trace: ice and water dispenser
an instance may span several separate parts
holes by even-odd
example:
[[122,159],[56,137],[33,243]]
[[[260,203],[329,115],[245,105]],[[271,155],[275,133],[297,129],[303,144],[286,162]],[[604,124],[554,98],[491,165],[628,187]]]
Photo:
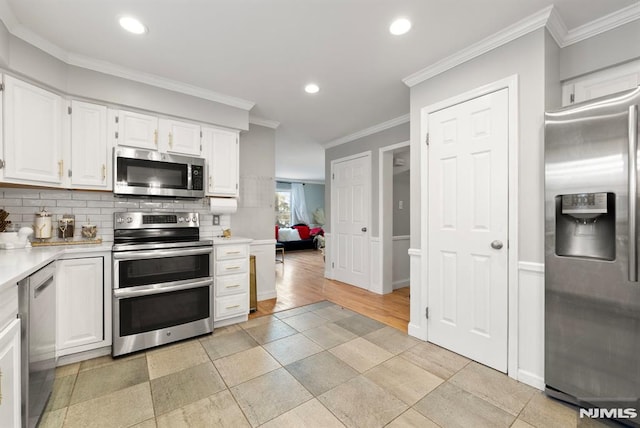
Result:
[[561,256],[591,258],[602,260],[615,260],[615,194],[604,193],[585,193],[560,195],[556,197],[556,255]]

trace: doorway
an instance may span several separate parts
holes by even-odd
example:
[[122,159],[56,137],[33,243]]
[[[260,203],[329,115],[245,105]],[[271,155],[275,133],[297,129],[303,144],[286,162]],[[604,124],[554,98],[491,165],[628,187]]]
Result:
[[371,152],[367,152],[360,154],[331,161],[331,250],[330,254],[333,279],[368,290],[370,282],[370,232]]

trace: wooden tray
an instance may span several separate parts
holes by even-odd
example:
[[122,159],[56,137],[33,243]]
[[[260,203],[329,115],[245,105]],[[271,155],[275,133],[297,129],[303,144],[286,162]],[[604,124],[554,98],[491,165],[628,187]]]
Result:
[[69,241],[60,240],[40,241],[32,241],[31,243],[32,247],[49,246],[75,245],[96,244],[102,244],[102,238],[97,238],[95,239],[69,240]]

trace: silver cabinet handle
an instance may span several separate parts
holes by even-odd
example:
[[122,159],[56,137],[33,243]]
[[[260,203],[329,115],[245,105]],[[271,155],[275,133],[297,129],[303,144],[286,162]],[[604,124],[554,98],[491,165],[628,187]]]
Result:
[[503,245],[502,241],[498,240],[493,240],[495,241],[491,242],[491,247],[494,249],[498,250],[502,248],[503,246]]
[[636,203],[637,197],[637,143],[638,109],[637,104],[629,107],[628,119],[629,121],[628,135],[629,139],[628,152],[628,202],[629,224],[628,230],[629,248],[629,281],[634,282],[638,282],[637,273],[637,235],[636,237],[637,223]]

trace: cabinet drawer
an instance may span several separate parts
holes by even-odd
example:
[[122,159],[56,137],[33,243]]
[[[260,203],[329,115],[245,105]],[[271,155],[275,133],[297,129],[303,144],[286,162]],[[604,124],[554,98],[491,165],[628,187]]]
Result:
[[16,318],[18,313],[18,285],[12,285],[0,291],[0,331]]
[[246,314],[249,312],[249,301],[247,293],[240,294],[216,298],[215,307],[215,320]]
[[248,245],[222,245],[215,248],[216,256],[216,260],[223,260],[241,258],[246,258],[248,255]]
[[245,272],[245,274],[235,275],[230,275],[222,276],[216,279],[216,296],[222,296],[235,294],[242,293],[246,293],[248,288],[248,276]]
[[229,275],[234,274],[247,273],[248,269],[248,259],[238,259],[236,260],[230,260],[220,261],[216,262],[216,271],[215,269],[216,276],[223,275]]

